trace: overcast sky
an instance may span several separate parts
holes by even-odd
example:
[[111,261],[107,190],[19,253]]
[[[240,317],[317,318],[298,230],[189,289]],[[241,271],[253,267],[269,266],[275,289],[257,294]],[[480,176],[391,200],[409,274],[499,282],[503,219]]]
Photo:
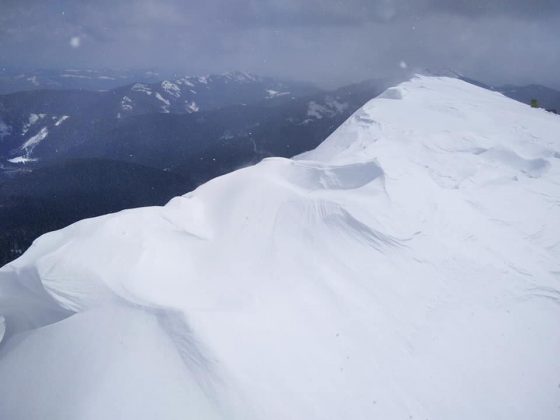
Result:
[[426,69],[437,71],[450,70],[493,83],[539,83],[560,89],[560,0],[183,0],[0,0],[0,66],[36,68],[152,68],[178,71],[184,75],[239,70],[312,81],[327,87],[374,77],[401,77],[410,72]]

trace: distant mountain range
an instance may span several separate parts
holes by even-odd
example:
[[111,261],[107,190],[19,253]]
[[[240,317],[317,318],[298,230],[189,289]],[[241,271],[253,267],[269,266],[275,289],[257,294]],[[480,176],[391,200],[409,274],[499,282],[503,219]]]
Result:
[[472,79],[465,77],[459,77],[463,80],[475,85],[491,90],[499,92],[508,97],[527,104],[531,104],[532,99],[536,99],[540,107],[549,110],[560,112],[560,91],[544,86],[535,84],[520,86],[512,85],[494,86]]
[[123,71],[108,69],[103,70],[97,69],[67,69],[63,70],[43,69],[33,70],[0,68],[0,94],[12,93],[26,90],[49,89],[68,89],[107,90],[122,86],[139,82],[146,83],[154,83],[170,76],[153,70]]
[[[386,80],[371,80],[326,92],[306,83],[290,82],[238,72],[200,77],[186,77],[156,82],[136,82],[105,91],[42,89],[18,92],[0,96],[0,264],[17,256],[37,236],[47,231],[60,228],[77,220],[130,207],[162,204],[174,195],[183,194],[210,179],[270,156],[290,157],[316,147],[335,129],[366,102],[386,89],[391,83]],[[560,92],[540,86],[508,87],[495,90],[527,103],[535,97],[547,108],[560,107]]]
[[540,107],[550,110],[555,110],[558,114],[560,111],[560,91],[555,90],[544,86],[532,84],[534,85],[520,86],[506,85],[496,89],[494,89],[511,98],[525,103],[530,104],[532,99],[536,99]]
[[219,109],[234,105],[242,106],[271,101],[277,104],[288,102],[295,98],[319,92],[317,88],[308,84],[275,80],[238,72],[200,77],[185,77],[172,81],[165,81],[151,84],[137,83],[102,92],[78,90],[44,90],[26,91],[0,96],[0,157],[16,163],[27,162],[42,158],[60,158],[69,150],[81,146],[90,139],[97,143],[104,129],[113,129],[128,117],[143,115],[176,114],[182,115]]
[[[185,78],[172,82],[167,80],[157,84],[135,84],[105,92],[42,90],[16,93],[0,96],[0,160],[6,169],[19,169],[24,164],[52,162],[68,158],[104,158],[127,161],[170,170],[204,159],[205,150],[232,146],[237,150],[249,150],[249,161],[271,155],[299,153],[317,144],[356,109],[387,86],[387,82],[372,81],[350,86],[331,92],[323,92],[307,84],[286,82],[239,73],[199,78]],[[234,164],[244,164],[247,159]]]

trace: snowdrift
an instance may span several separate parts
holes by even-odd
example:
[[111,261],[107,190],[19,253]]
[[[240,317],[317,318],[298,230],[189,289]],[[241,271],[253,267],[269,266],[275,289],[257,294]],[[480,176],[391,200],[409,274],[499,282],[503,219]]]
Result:
[[364,106],[315,150],[291,159],[273,158],[216,179],[162,207],[136,209],[86,220],[40,237],[26,253],[0,271],[0,419],[54,419],[279,419],[377,419],[552,420],[560,417],[560,118],[456,79],[419,77],[389,90]]

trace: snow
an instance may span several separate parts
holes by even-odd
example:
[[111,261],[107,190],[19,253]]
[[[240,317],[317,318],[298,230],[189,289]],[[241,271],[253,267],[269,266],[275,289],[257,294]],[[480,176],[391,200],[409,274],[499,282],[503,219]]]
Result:
[[312,101],[308,103],[307,115],[316,119],[322,119],[324,113],[328,112],[327,108],[319,104],[314,101]]
[[269,99],[290,94],[290,92],[279,91],[271,89],[267,89],[266,91],[267,95],[266,98]]
[[184,84],[190,87],[194,87],[194,85],[189,79],[191,78],[187,77],[186,77],[179,79],[175,82],[179,84]]
[[37,161],[37,159],[26,157],[28,156],[19,156],[14,158],[8,159],[8,162],[17,164],[21,163],[25,164],[26,163]]
[[343,102],[339,102],[339,101],[331,97],[327,97],[326,100],[326,104],[335,114],[340,113],[347,109],[348,108],[348,104]]
[[560,118],[456,79],[417,77],[367,103],[316,149],[292,159],[272,158],[213,180],[162,207],[134,209],[82,221],[39,238],[20,258],[0,269],[0,314],[7,325],[0,355],[0,418],[21,419],[180,419],[428,419],[556,420],[559,414],[560,348],[560,206]]
[[44,118],[46,114],[37,114],[31,113],[28,121],[31,126],[41,119]]
[[177,98],[181,96],[181,90],[178,85],[172,82],[166,80],[161,83],[161,85],[165,92],[169,93],[168,94]]
[[[18,389],[8,386],[5,381],[0,386],[2,394],[2,418],[17,419],[32,418],[55,419],[72,418],[81,419],[113,419],[118,412],[118,418],[125,419],[159,418],[166,419],[185,419],[180,415],[189,414],[191,418],[214,419],[221,418],[209,396],[204,394],[201,386],[194,381],[191,373],[184,367],[178,370],[182,362],[169,337],[161,327],[162,322],[170,322],[153,314],[124,307],[102,308],[73,316],[60,322],[42,329],[15,344],[14,350],[7,355],[6,362],[0,368],[0,375],[4,378],[10,377],[28,381],[27,391],[44,405],[38,418],[34,405],[18,405],[20,395]],[[40,362],[35,365],[33,371],[22,372],[19,368],[29,353],[35,355]],[[73,372],[64,368],[70,364],[83,367]],[[58,378],[57,388],[52,386],[51,378]],[[147,380],[158,382],[156,388]],[[137,366],[144,366],[140,375]],[[104,350],[98,352],[100,342]],[[87,404],[83,404],[83,397],[87,397]],[[66,414],[60,415],[62,406]],[[52,344],[45,346],[45,339]]]
[[22,135],[24,135],[29,131],[30,127],[34,125],[37,122],[42,119],[47,115],[45,114],[39,114],[31,113],[28,118],[28,122],[23,125],[22,130]]
[[54,125],[56,126],[60,126],[63,122],[67,120],[70,117],[67,115],[63,115],[56,121]]
[[312,121],[314,119],[319,120],[325,117],[332,117],[344,111],[348,107],[348,103],[342,103],[331,97],[326,97],[323,105],[313,101],[308,102],[307,115],[310,118],[303,121],[303,123],[307,123]]
[[65,78],[83,79],[90,79],[93,77],[79,74],[61,74],[60,77]]
[[189,102],[187,99],[185,102],[185,107],[186,111],[190,113],[197,112],[201,109],[200,108],[196,102],[194,101]]
[[123,96],[123,97],[121,100],[121,108],[122,110],[127,112],[132,111],[133,107],[133,102],[131,98],[127,96]]
[[0,343],[1,343],[5,334],[5,329],[6,331],[5,324],[5,318],[1,316],[0,317]]
[[167,99],[163,98],[163,97],[158,91],[157,93],[156,91],[155,96],[162,104],[161,108],[163,112],[168,113],[169,113],[170,101]]
[[22,150],[26,150],[27,153],[30,153],[33,149],[35,147],[48,136],[48,128],[46,127],[42,127],[39,132],[31,137],[20,147]]
[[142,92],[148,95],[152,95],[153,93],[149,87],[149,86],[146,85],[141,83],[136,83],[131,87],[132,91],[135,91]]

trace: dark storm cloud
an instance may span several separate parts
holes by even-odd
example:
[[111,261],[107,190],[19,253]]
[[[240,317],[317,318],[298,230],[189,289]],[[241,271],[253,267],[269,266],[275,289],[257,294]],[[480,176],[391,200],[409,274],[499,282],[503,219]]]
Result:
[[289,77],[310,79],[330,85],[377,76],[402,75],[420,69],[452,69],[483,79],[507,82],[538,81],[558,86],[556,70],[560,65],[560,0],[234,0],[83,0],[0,0],[0,65],[38,67],[132,67],[176,69],[184,73],[215,72],[238,69]]

